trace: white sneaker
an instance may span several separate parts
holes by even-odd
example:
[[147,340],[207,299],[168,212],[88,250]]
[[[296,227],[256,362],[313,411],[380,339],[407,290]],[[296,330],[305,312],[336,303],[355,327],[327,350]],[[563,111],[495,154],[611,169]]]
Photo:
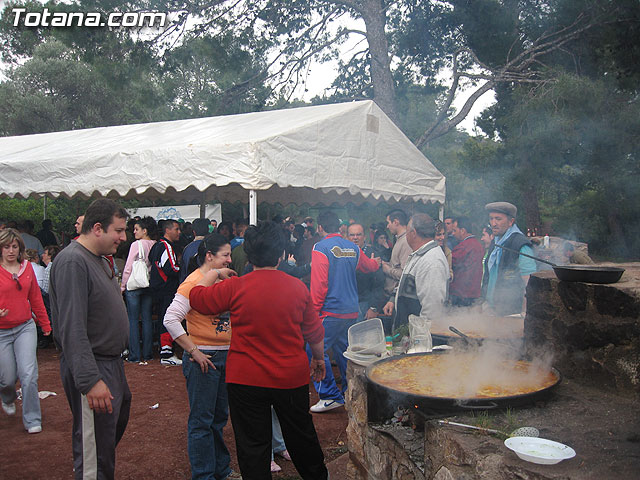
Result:
[[271,462],[270,471],[274,473],[276,472],[280,472],[282,469],[276,462],[272,460]]
[[6,414],[10,416],[15,415],[16,411],[15,401],[9,404],[2,402],[2,408]]
[[31,427],[27,430],[29,434],[36,434],[42,432],[42,427],[39,425]]
[[163,365],[167,365],[178,366],[182,365],[182,360],[177,358],[174,354],[173,356],[172,356],[168,358],[162,358],[160,362]]
[[322,400],[322,399],[310,408],[311,413],[321,413],[325,412],[344,406],[344,403],[339,402],[334,400]]

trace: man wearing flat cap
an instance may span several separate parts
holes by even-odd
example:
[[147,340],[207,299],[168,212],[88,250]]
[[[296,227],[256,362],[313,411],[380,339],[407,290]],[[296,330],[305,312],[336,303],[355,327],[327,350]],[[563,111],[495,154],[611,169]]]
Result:
[[486,287],[486,299],[490,307],[499,315],[507,315],[525,312],[525,301],[524,292],[530,275],[536,271],[536,265],[534,260],[520,255],[517,252],[533,255],[532,245],[515,223],[515,219],[517,212],[516,206],[507,202],[493,202],[484,206],[489,215],[489,222],[494,235],[494,239],[489,248],[485,263],[485,272],[483,283]]

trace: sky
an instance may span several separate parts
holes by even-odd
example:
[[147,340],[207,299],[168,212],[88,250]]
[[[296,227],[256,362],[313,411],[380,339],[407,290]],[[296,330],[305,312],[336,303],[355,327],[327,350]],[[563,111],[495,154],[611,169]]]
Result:
[[[317,95],[321,96],[330,86],[336,75],[337,62],[320,64],[313,64],[311,67],[312,74],[308,77],[305,85],[301,87],[296,96],[306,101],[310,100]],[[485,109],[495,103],[495,92],[491,90],[481,96],[475,103],[468,116],[458,125],[458,129],[462,130],[470,134],[477,134],[474,130],[475,126],[475,118],[479,116]],[[474,90],[469,88],[464,89],[463,87],[453,103],[454,109],[459,110]],[[440,76],[445,84],[451,84],[450,73],[445,72]],[[305,87],[308,91],[304,92]]]
[[[337,73],[338,61],[322,63],[312,63],[310,69],[313,74],[307,77],[305,85],[299,86],[294,96],[307,101],[317,95],[321,96],[330,86]],[[475,134],[475,120],[484,110],[495,102],[495,92],[491,90],[481,96],[475,103],[472,109],[465,119],[456,127],[470,134]],[[461,86],[452,106],[454,107],[458,112],[475,89]],[[356,50],[363,48],[356,43],[362,38],[358,37],[347,41],[339,47],[343,57],[349,57]],[[334,28],[341,26],[347,26],[352,29],[364,31],[366,27],[363,20],[348,19],[348,20],[341,19],[334,23]],[[437,76],[444,85],[452,84],[451,71],[443,71]]]

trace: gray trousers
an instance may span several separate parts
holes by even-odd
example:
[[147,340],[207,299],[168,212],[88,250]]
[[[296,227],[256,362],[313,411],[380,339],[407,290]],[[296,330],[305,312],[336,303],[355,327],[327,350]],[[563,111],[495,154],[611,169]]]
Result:
[[26,322],[13,328],[0,329],[0,399],[6,404],[13,404],[16,399],[16,379],[20,379],[22,391],[22,408],[23,424],[26,429],[42,425],[40,402],[38,395],[38,369],[36,353],[37,336],[35,323],[31,319]]
[[112,403],[113,413],[95,413],[89,407],[87,398],[76,387],[70,370],[65,362],[65,357],[61,354],[60,367],[61,377],[64,388],[73,416],[73,424],[72,441],[74,472],[76,480],[113,480],[115,475],[115,454],[116,446],[124,434],[128,421],[131,402],[131,395],[125,375],[123,362],[121,358],[109,359],[96,359],[97,366],[113,397]]

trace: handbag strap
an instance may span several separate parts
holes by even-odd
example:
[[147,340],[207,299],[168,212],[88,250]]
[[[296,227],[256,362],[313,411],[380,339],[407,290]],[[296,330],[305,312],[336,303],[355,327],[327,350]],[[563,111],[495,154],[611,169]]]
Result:
[[145,260],[143,245],[140,239],[137,241],[138,245],[138,259],[141,260]]

